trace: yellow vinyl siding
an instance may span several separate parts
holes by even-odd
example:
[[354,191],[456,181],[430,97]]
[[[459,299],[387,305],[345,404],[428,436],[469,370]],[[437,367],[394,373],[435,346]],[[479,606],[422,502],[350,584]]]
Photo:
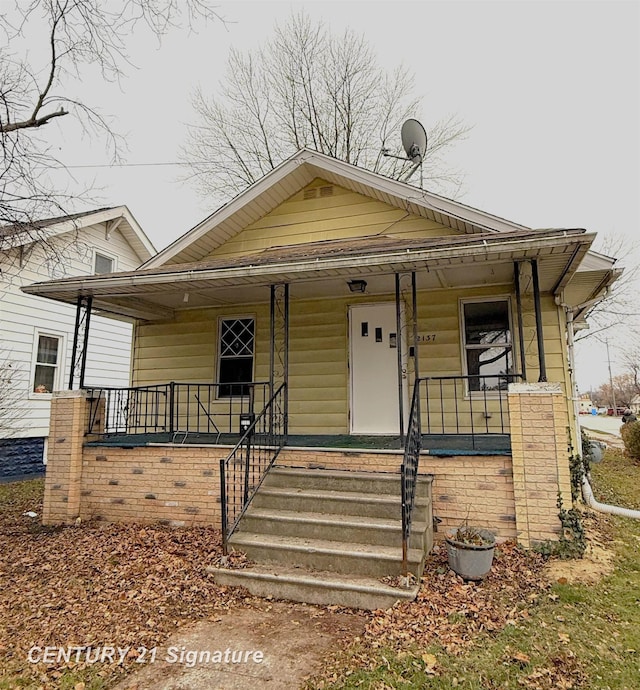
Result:
[[[395,301],[394,295],[364,296],[335,299],[291,300],[290,311],[289,385],[289,429],[292,434],[306,433],[327,434],[347,433],[349,429],[348,309],[350,304]],[[253,316],[256,320],[256,338],[254,368],[254,381],[267,381],[269,377],[270,346],[269,342],[270,322],[268,303],[247,306],[190,310],[179,315],[175,322],[138,325],[135,332],[134,368],[133,381],[135,386],[172,381],[211,383],[217,380],[217,354],[218,324],[221,317]],[[461,375],[464,371],[459,324],[460,299],[509,295],[508,286],[492,288],[418,292],[418,331],[421,336],[435,334],[435,341],[418,343],[421,376]],[[566,389],[566,371],[557,308],[551,297],[543,296],[542,304],[548,381],[561,382]],[[538,362],[535,320],[528,315],[524,333],[528,381],[538,381]],[[515,298],[511,296],[513,351],[516,372],[520,371],[517,319]],[[452,395],[447,394],[446,424],[453,424],[455,407]],[[490,411],[498,412],[497,401],[490,401]],[[439,405],[432,401],[433,411],[439,412]],[[485,420],[475,419],[476,428]]]
[[421,217],[409,214],[404,210],[330,184],[321,180],[315,180],[305,190],[321,187],[331,187],[334,195],[320,198],[304,199],[305,189],[299,192],[259,220],[249,225],[214,251],[208,258],[240,255],[256,252],[271,247],[320,241],[383,235],[398,237],[435,237],[458,234],[455,230]]
[[289,410],[292,433],[315,433],[320,434],[345,433],[348,428],[347,303],[347,298],[340,300],[312,300],[292,303],[290,309],[290,333]]

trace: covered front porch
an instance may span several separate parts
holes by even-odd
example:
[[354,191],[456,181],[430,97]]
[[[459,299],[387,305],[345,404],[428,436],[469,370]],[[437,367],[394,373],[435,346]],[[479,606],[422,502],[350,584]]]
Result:
[[[78,389],[84,405],[78,430],[84,461],[79,499],[62,508],[109,519],[135,519],[138,514],[177,522],[192,521],[215,521],[230,535],[254,493],[273,464],[345,471],[370,471],[395,474],[405,493],[400,503],[409,508],[404,523],[410,526],[412,497],[419,475],[434,474],[434,514],[448,526],[459,524],[472,511],[478,520],[506,538],[527,532],[523,540],[556,534],[553,516],[558,488],[557,464],[567,456],[569,382],[566,378],[563,314],[551,294],[565,287],[592,240],[580,231],[542,231],[533,239],[517,231],[496,235],[417,239],[339,240],[266,250],[257,254],[120,274],[57,281],[32,288],[40,294],[78,304],[69,389]],[[123,389],[94,388],[84,379],[90,318],[93,310],[136,319],[131,386]],[[538,426],[553,418],[549,444],[540,450],[556,469],[553,473],[538,464],[516,483],[513,475],[524,472],[523,434],[534,433],[535,449],[544,444],[544,430],[523,426],[520,402],[509,390],[528,381],[543,385],[554,380],[553,391],[537,390],[550,404]],[[518,491],[524,494],[550,480],[539,526],[517,528]],[[195,482],[199,499],[173,505],[172,495]],[[125,480],[144,507],[131,508],[133,498],[119,489]],[[544,481],[531,483],[530,476],[544,471]]]

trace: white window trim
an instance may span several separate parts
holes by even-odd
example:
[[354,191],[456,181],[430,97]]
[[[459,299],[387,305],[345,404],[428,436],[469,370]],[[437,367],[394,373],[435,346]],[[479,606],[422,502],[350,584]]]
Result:
[[58,349],[58,363],[56,367],[56,372],[54,376],[54,391],[61,390],[65,374],[66,352],[66,334],[62,332],[56,331],[49,329],[42,329],[34,328],[32,343],[32,351],[30,373],[28,384],[28,400],[51,400],[53,393],[37,393],[32,390],[37,362],[38,345],[40,336],[56,338],[59,340]]
[[[252,360],[252,367],[251,380],[255,381],[256,352],[257,336],[257,319],[255,314],[245,314],[243,315],[226,315],[218,317],[216,336],[216,354],[215,383],[220,384],[221,351],[220,344],[222,322],[226,321],[246,319],[252,319],[254,324],[254,338]],[[216,393],[216,397],[219,397],[219,387]]]
[[[493,295],[485,297],[459,298],[458,302],[459,314],[459,332],[460,344],[461,370],[464,376],[469,376],[467,365],[465,331],[464,305],[470,303],[507,302],[507,313],[509,325],[510,341],[511,359],[514,370],[517,370],[516,353],[514,338],[512,311],[512,301],[511,294],[505,294]],[[488,397],[499,397],[500,391],[469,391],[468,385],[468,381],[465,381],[465,399],[479,395]]]
[[93,275],[103,275],[96,273],[96,258],[98,254],[113,261],[112,272],[118,272],[118,256],[110,251],[106,251],[101,248],[93,247],[92,252],[92,259],[91,270]]

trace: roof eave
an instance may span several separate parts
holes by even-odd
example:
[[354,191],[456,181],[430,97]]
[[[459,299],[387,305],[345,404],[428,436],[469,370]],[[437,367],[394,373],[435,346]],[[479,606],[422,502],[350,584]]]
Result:
[[310,273],[317,274],[323,271],[344,271],[348,273],[357,269],[373,269],[387,267],[394,271],[412,270],[450,265],[452,260],[459,263],[477,256],[487,261],[495,261],[502,255],[509,253],[509,260],[531,258],[541,251],[562,245],[573,244],[587,248],[595,236],[577,232],[571,235],[566,234],[538,239],[524,238],[487,242],[475,241],[463,246],[395,251],[359,257],[337,257],[260,265],[198,270],[192,269],[158,273],[151,272],[105,277],[94,276],[41,283],[23,287],[24,292],[69,303],[73,301],[70,295],[93,295],[97,299],[111,296],[116,298],[123,290],[131,294],[135,289],[154,285],[187,286],[195,281],[217,283],[221,285],[246,284],[268,284],[277,278],[278,282],[290,282],[307,279]]

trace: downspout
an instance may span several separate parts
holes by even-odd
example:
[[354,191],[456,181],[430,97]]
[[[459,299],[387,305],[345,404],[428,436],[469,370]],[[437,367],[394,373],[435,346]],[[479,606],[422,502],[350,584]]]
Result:
[[635,519],[640,519],[640,510],[635,510],[601,503],[595,500],[591,487],[586,475],[584,475],[582,482],[582,492],[585,503],[593,509],[604,513]]
[[[576,385],[574,381],[575,363],[574,316],[574,312],[584,309],[601,300],[603,297],[572,307],[562,302],[558,302],[558,305],[564,308],[567,316],[567,329],[568,351],[572,392],[575,413],[576,427],[576,444],[581,437],[579,419],[579,411]],[[593,509],[600,512],[633,519],[640,519],[640,510],[635,510],[598,502],[595,498],[586,473],[582,480],[582,493],[585,503]]]

